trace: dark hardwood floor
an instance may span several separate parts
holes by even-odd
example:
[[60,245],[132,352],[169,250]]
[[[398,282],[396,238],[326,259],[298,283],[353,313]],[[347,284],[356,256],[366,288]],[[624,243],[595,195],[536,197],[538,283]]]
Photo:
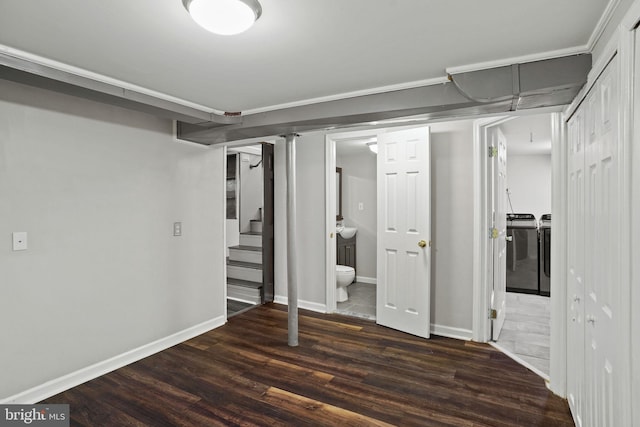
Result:
[[227,299],[227,318],[229,318],[248,310],[255,306],[254,304],[246,303],[238,301],[231,299]]
[[549,392],[542,379],[490,346],[434,336],[425,340],[382,327],[366,320],[300,311],[300,346],[295,348],[287,347],[287,307],[268,304],[237,315],[224,326],[50,398],[45,403],[70,403],[72,425],[95,426],[214,426],[218,425],[297,426],[313,425],[344,426],[505,426],[573,426],[566,401]]

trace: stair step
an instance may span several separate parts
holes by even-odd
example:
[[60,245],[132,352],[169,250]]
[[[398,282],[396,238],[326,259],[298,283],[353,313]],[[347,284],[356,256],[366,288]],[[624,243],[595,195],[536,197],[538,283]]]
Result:
[[262,233],[263,227],[262,221],[260,220],[250,220],[250,231],[253,232]]
[[262,275],[263,273],[261,264],[239,261],[227,260],[227,278],[237,279],[256,282],[262,282]]
[[236,261],[254,263],[262,264],[262,247],[249,246],[239,245],[235,246],[229,247],[229,260]]
[[250,232],[246,233],[241,233],[239,239],[239,244],[242,246],[262,247],[262,233],[258,232]]
[[247,288],[254,289],[258,289],[262,288],[263,284],[260,282],[256,282],[244,280],[229,278],[227,280],[227,284],[230,285]]
[[231,278],[227,278],[227,297],[229,298],[251,303],[256,304],[260,304],[262,301],[262,291],[263,285],[259,282],[250,281]]
[[255,304],[261,304],[262,300],[261,289],[257,289],[246,287],[227,284],[227,298],[250,303]]

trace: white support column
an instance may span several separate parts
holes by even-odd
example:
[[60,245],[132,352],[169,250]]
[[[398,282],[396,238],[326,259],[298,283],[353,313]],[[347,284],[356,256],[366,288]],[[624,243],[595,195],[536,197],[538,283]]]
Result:
[[288,345],[293,347],[298,346],[298,297],[297,264],[296,231],[296,174],[295,145],[297,134],[288,134],[286,137],[286,152],[287,206],[287,262],[288,302]]

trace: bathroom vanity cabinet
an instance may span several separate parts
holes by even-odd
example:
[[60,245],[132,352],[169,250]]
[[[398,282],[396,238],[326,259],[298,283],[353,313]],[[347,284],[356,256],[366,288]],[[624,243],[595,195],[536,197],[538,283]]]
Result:
[[347,239],[343,238],[339,233],[337,236],[337,265],[343,265],[353,267],[357,273],[356,262],[356,236],[351,237],[353,238]]

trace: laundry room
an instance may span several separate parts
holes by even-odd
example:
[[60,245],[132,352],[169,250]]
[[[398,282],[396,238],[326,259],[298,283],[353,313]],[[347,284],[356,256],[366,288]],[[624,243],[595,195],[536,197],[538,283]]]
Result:
[[501,128],[507,142],[507,180],[506,199],[507,216],[506,271],[507,311],[504,326],[497,343],[545,376],[549,373],[550,291],[551,192],[552,163],[551,158],[551,121],[548,114],[518,117],[503,124]]

